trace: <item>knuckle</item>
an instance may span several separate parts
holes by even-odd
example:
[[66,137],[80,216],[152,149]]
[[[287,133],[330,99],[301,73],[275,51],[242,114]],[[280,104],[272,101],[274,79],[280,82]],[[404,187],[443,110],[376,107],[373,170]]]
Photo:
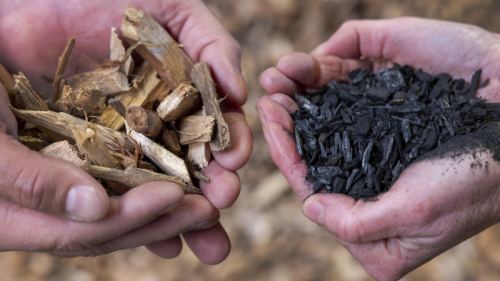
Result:
[[28,208],[39,211],[42,209],[42,205],[43,199],[46,195],[46,191],[42,173],[39,169],[32,169],[24,168],[16,175],[13,185],[14,198],[18,201],[18,203]]

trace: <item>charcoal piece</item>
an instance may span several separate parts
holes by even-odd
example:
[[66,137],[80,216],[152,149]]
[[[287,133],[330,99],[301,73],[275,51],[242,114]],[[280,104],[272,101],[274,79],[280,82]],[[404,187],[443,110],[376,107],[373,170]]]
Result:
[[371,72],[367,70],[358,69],[348,73],[348,76],[351,81],[352,85],[356,85],[363,81],[366,77],[370,75]]
[[368,134],[370,127],[370,121],[369,116],[368,116],[363,115],[356,118],[356,130],[358,134],[360,134],[364,135]]
[[352,150],[349,138],[349,135],[347,131],[345,131],[343,132],[342,149],[342,153],[346,162],[348,162],[352,161]]
[[340,93],[339,98],[342,100],[352,104],[358,102],[361,98],[362,97],[355,96],[351,94],[348,90],[340,89]]
[[361,189],[358,195],[358,198],[362,199],[366,199],[374,197],[378,195],[373,189],[365,188],[363,189]]
[[327,92],[323,98],[323,100],[326,104],[328,102],[331,106],[332,108],[336,108],[339,102],[339,99],[336,94],[333,94],[333,92],[337,92],[339,90],[331,90]]
[[403,156],[403,143],[400,132],[396,132],[395,135],[396,147],[398,151],[399,155]]
[[331,185],[327,185],[326,187],[326,191],[329,193],[333,193],[334,189],[333,191],[333,186]]
[[320,175],[322,177],[328,177],[332,178],[343,174],[343,172],[339,167],[335,166],[327,166],[329,167],[323,166],[325,167],[317,167],[317,171]]
[[347,181],[346,187],[346,191],[349,192],[351,188],[353,181],[359,170],[358,169],[354,169],[350,175]]
[[365,181],[363,177],[362,179],[357,180],[353,186],[348,194],[349,195],[356,198],[359,198],[359,196],[358,196],[361,190],[364,189],[365,185]]
[[438,137],[438,133],[436,131],[433,127],[431,127],[428,135],[424,143],[423,148],[428,151],[434,149],[437,144]]
[[394,141],[394,137],[392,136],[386,136],[384,140],[383,147],[384,148],[383,153],[383,159],[381,163],[380,164],[381,167],[385,167],[385,166],[388,162],[390,159],[390,155],[391,157]]
[[319,114],[319,107],[310,101],[305,97],[297,93],[296,92],[295,97],[296,101],[299,107],[303,109],[308,111],[311,115],[316,116]]
[[390,98],[391,96],[391,92],[385,88],[380,88],[376,87],[378,88],[369,88],[364,94],[364,96],[372,100],[373,101],[387,102]]
[[370,159],[371,153],[373,146],[373,142],[370,142],[367,147],[365,151],[364,152],[362,162],[362,167],[365,172],[367,172],[368,164]]
[[341,113],[343,118],[344,123],[348,124],[352,124],[352,121],[348,113],[347,114],[347,110],[345,107],[341,109]]
[[296,143],[299,154],[302,158],[304,158],[304,154],[303,149],[304,144],[301,137],[297,127],[295,127],[295,135]]
[[472,79],[470,83],[470,86],[468,94],[469,96],[473,97],[475,96],[478,89],[480,78],[482,71],[482,69],[479,69],[473,74]]
[[424,72],[420,69],[415,71],[414,70],[414,74],[417,78],[418,79],[423,82],[431,82],[433,78],[431,75],[425,72]]
[[474,117],[477,118],[482,118],[486,117],[487,111],[479,106],[474,106],[471,111]]
[[392,106],[389,110],[390,113],[406,113],[419,112],[425,109],[425,105],[421,104],[416,104],[412,105],[408,103],[402,106]]
[[333,114],[330,108],[331,106],[332,105],[328,102],[325,102],[320,108],[321,112],[321,115],[324,115],[327,122],[331,122],[333,118]]
[[482,83],[478,86],[478,89],[480,89],[488,85],[490,81],[489,77],[488,79],[487,79]]
[[441,73],[434,78],[438,79],[438,80],[436,84],[430,93],[430,98],[432,99],[436,99],[440,98],[443,94],[452,92],[451,91],[450,84],[451,81],[453,81],[450,75],[443,73]]
[[452,124],[443,116],[442,117],[444,121],[445,125],[445,126],[448,132],[451,137],[455,136],[455,132]]
[[329,161],[324,164],[326,166],[336,166],[339,161],[339,160],[343,158],[343,155],[341,154],[337,154],[335,155],[331,154],[328,160]]
[[411,139],[412,135],[412,131],[410,127],[410,123],[409,120],[405,119],[404,118],[401,122],[401,130],[403,134],[403,136],[405,143],[408,143]]
[[408,155],[408,156],[410,159],[414,159],[418,157],[419,155],[419,149],[416,145],[415,147],[413,147]]
[[323,96],[319,94],[316,94],[318,95],[314,95],[311,99],[311,102],[317,105],[321,103],[323,100]]
[[343,193],[345,189],[347,182],[344,178],[340,177],[336,177],[333,182],[333,189],[335,193]]
[[398,161],[397,165],[393,168],[392,173],[392,182],[391,186],[397,180],[403,171],[404,167],[402,163]]
[[389,101],[389,105],[393,106],[394,105],[402,105],[408,102],[408,101],[406,93],[399,91],[400,92],[396,92],[393,97],[392,100]]
[[318,181],[314,184],[313,189],[313,194],[317,193],[323,188],[324,184],[319,181]]
[[373,189],[375,186],[375,169],[371,164],[367,164],[366,173],[365,171],[366,177],[366,182],[367,188]]
[[334,141],[336,149],[337,149],[338,153],[342,154],[342,139],[339,133],[337,131],[334,135]]
[[406,82],[403,76],[400,71],[393,69],[383,69],[377,73],[377,78],[382,86],[385,88],[387,88],[390,92],[394,93],[399,90],[406,88]]

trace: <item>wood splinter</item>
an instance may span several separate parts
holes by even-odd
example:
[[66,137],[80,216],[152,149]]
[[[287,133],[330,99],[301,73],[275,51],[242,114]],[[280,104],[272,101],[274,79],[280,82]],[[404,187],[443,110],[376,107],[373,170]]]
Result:
[[110,61],[119,63],[122,71],[128,76],[133,72],[134,67],[134,63],[130,55],[123,63],[124,58],[125,60],[126,51],[123,45],[116,32],[116,28],[112,27],[111,29],[110,48]]
[[[186,161],[188,164],[192,165],[195,169],[199,171],[205,168],[209,164],[211,156],[211,151],[209,141],[204,143],[192,143],[187,146]],[[206,116],[205,108],[203,107],[202,109],[194,113],[193,115],[198,116]]]
[[201,107],[202,100],[198,91],[193,86],[190,82],[184,82],[179,85],[176,89],[161,102],[157,109],[158,114],[160,118],[166,121],[174,121],[179,119],[190,114]]
[[206,114],[208,116],[214,116],[216,124],[214,131],[214,137],[210,144],[211,149],[214,151],[228,151],[231,147],[231,140],[228,126],[224,119],[221,111],[219,105],[218,97],[215,86],[215,83],[212,77],[208,63],[204,62],[200,62],[193,67],[192,76],[194,82],[201,95]]
[[125,123],[129,137],[133,139],[139,143],[142,150],[148,159],[161,169],[164,172],[169,175],[176,176],[180,178],[185,182],[192,185],[192,182],[185,162],[179,157],[172,153],[142,134],[136,132],[129,127],[127,123]]
[[62,77],[66,68],[68,62],[72,51],[74,47],[76,42],[76,38],[74,37],[70,39],[61,56],[59,59],[58,67],[57,68],[55,78],[53,84],[53,101],[54,103],[59,99],[61,83]]

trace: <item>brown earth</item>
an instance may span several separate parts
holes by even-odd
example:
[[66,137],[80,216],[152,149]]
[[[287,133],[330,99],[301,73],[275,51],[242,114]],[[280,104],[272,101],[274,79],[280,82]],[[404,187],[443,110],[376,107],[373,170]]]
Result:
[[[186,247],[178,258],[171,260],[161,260],[143,248],[131,249],[95,258],[61,259],[38,253],[0,253],[0,280],[73,280],[77,281],[106,280],[141,280],[145,281],[168,280],[327,280],[372,280],[355,259],[322,229],[306,219],[301,212],[301,202],[293,193],[271,160],[261,129],[261,124],[253,106],[265,93],[258,83],[259,74],[268,67],[272,66],[280,55],[293,51],[309,52],[317,45],[325,40],[346,20],[369,18],[390,18],[402,16],[416,16],[456,21],[478,25],[494,32],[500,32],[500,2],[492,0],[424,0],[416,1],[394,0],[207,0],[206,2],[242,46],[243,54],[242,66],[249,90],[249,100],[245,108],[248,122],[254,135],[254,151],[248,165],[239,172],[242,182],[242,192],[239,199],[232,208],[222,211],[221,219],[232,241],[232,252],[226,261],[216,266],[204,266]],[[500,226],[495,226],[441,255],[413,272],[403,279],[409,281],[426,280],[500,280]]]

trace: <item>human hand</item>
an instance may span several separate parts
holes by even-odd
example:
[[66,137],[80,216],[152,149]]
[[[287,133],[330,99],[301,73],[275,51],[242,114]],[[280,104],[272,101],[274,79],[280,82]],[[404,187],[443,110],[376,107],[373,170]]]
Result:
[[[321,45],[309,55],[296,53],[285,55],[279,59],[276,68],[266,70],[261,77],[262,86],[273,95],[262,98],[256,106],[263,123],[264,132],[273,159],[304,203],[303,212],[309,219],[323,227],[357,259],[371,276],[378,280],[397,280],[412,270],[448,249],[498,222],[499,212],[498,206],[500,181],[498,157],[495,153],[500,149],[499,144],[492,144],[484,149],[471,149],[472,154],[464,154],[454,158],[428,158],[409,167],[387,193],[379,195],[376,201],[357,201],[344,195],[334,194],[318,194],[311,196],[313,185],[304,180],[308,169],[297,150],[293,135],[294,124],[289,114],[299,108],[289,95],[303,88],[317,88],[332,80],[348,79],[346,73],[359,67],[370,68],[376,71],[393,63],[408,64],[435,74],[442,72],[450,73],[456,78],[470,79],[475,70],[483,68],[482,80],[499,77],[500,69],[488,62],[497,57],[499,42],[496,35],[475,27],[445,22],[408,18],[394,20],[349,22],[342,26],[329,41]],[[480,142],[500,136],[498,126],[489,131],[465,137],[468,144]],[[489,85],[480,91],[481,96],[491,101],[498,100],[494,94],[498,89],[498,79],[491,79]],[[446,151],[453,144],[449,144],[440,149]],[[468,59],[457,62],[456,57]]]
[[[168,184],[157,183],[137,188],[119,199],[107,199],[101,186],[86,174],[65,163],[37,156],[6,135],[2,135],[15,157],[0,156],[6,174],[12,174],[16,172],[8,161],[20,162],[20,152],[31,156],[24,158],[37,167],[55,175],[60,175],[62,169],[72,175],[72,182],[58,182],[51,186],[39,183],[39,187],[49,188],[57,192],[61,203],[58,207],[53,206],[57,211],[35,208],[39,211],[65,217],[63,200],[69,192],[70,184],[82,181],[94,187],[99,196],[102,213],[93,220],[103,219],[94,223],[92,235],[79,235],[82,223],[65,220],[27,210],[15,204],[0,203],[0,208],[14,208],[21,219],[8,221],[14,227],[27,227],[26,221],[44,216],[47,229],[58,224],[67,225],[66,232],[55,249],[45,246],[31,243],[27,248],[27,239],[19,239],[9,250],[23,250],[30,249],[66,255],[87,255],[97,248],[94,254],[101,254],[120,249],[148,244],[148,248],[161,257],[174,257],[178,255],[182,245],[178,234],[182,233],[188,245],[203,262],[213,264],[222,261],[228,254],[230,245],[227,235],[218,222],[218,208],[226,208],[232,205],[239,194],[240,188],[239,178],[235,171],[240,168],[248,161],[251,151],[251,134],[240,105],[246,102],[247,94],[240,68],[240,47],[202,2],[194,0],[188,1],[173,0],[165,1],[127,1],[114,1],[109,3],[100,1],[62,1],[50,2],[40,1],[4,2],[0,10],[0,37],[4,43],[0,46],[0,59],[11,72],[23,71],[38,92],[51,92],[49,84],[41,79],[42,74],[52,78],[56,70],[58,59],[70,37],[77,37],[77,42],[68,65],[66,76],[70,76],[79,59],[88,59],[79,69],[90,70],[96,66],[92,61],[102,61],[109,56],[109,37],[110,27],[120,27],[126,4],[148,13],[161,23],[179,42],[185,45],[184,49],[194,61],[206,61],[210,65],[221,96],[227,96],[224,116],[228,124],[232,138],[232,149],[226,152],[213,153],[214,159],[202,172],[213,181],[209,184],[200,183],[205,197],[190,195],[179,198],[176,194],[179,187]],[[117,208],[128,210],[141,202],[148,207],[124,217],[117,214]],[[60,249],[68,243],[83,245],[88,248],[74,247],[79,249],[65,252]],[[110,235],[111,223],[112,219],[121,221],[123,225]],[[173,210],[157,218],[158,214],[168,206],[179,203],[180,199],[181,204]],[[161,187],[165,190],[159,193],[174,193],[168,196],[155,195],[152,191]]]

